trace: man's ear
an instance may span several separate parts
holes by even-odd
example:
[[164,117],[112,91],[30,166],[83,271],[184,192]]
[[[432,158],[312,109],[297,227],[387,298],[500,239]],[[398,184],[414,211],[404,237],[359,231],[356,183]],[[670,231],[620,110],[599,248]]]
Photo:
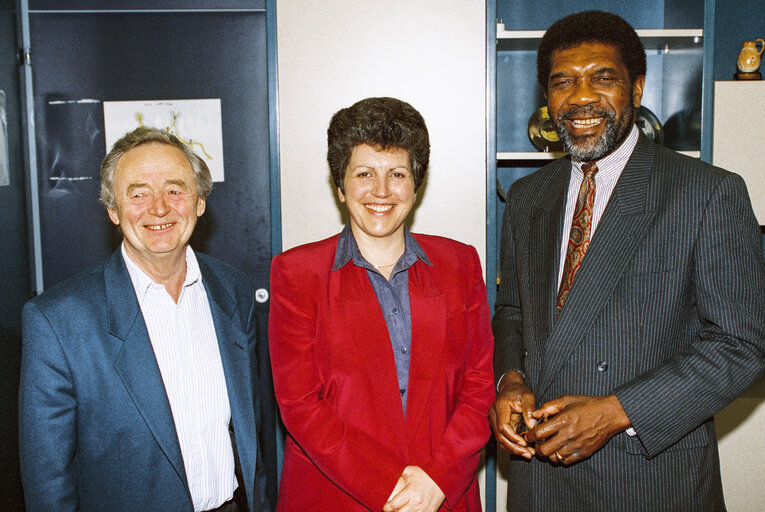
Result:
[[119,221],[119,217],[116,210],[111,208],[107,208],[107,212],[110,219],[115,225],[119,226],[120,222]]
[[645,85],[645,77],[646,76],[642,75],[637,77],[633,83],[632,88],[632,96],[633,106],[636,108],[640,107],[642,98],[644,83]]

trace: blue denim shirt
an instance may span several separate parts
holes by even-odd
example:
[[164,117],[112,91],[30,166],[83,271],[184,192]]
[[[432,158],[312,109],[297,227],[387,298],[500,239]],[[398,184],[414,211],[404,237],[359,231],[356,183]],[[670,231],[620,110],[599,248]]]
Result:
[[340,269],[352,260],[354,265],[365,268],[377,298],[385,320],[392,346],[403,410],[406,414],[406,407],[411,351],[411,312],[409,298],[409,288],[408,269],[420,258],[425,264],[432,265],[421,247],[404,225],[405,250],[392,270],[389,281],[383,276],[362,256],[348,223],[339,235],[334,264],[332,270]]

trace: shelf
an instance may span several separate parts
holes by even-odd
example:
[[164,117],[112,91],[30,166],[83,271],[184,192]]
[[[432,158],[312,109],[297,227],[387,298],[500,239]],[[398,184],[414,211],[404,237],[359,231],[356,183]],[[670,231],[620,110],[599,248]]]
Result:
[[506,161],[529,160],[540,160],[551,161],[557,159],[566,155],[568,153],[562,152],[497,152],[497,161]]
[[[703,29],[638,29],[637,32],[641,39],[646,50],[653,50],[667,52],[680,49],[702,49]],[[545,31],[541,30],[506,30],[504,23],[497,23],[497,51],[536,51],[539,43]]]
[[[567,155],[565,152],[498,152],[496,158],[498,162],[529,161],[551,161]],[[700,151],[678,151],[678,153],[695,158],[700,158]]]

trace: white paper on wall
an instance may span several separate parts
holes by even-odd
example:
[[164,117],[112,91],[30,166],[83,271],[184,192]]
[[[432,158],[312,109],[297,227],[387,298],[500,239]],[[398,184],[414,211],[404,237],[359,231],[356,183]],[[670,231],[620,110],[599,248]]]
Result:
[[140,126],[148,126],[167,130],[189,145],[208,165],[214,182],[224,182],[224,171],[222,137],[221,105],[219,98],[211,99],[121,101],[103,101],[106,147],[107,153],[116,141],[127,133]]

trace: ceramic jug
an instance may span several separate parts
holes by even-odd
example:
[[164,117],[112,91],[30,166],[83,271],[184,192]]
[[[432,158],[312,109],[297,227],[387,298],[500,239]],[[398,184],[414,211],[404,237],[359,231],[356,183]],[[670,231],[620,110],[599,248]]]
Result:
[[[743,46],[738,55],[737,64],[738,70],[742,73],[753,73],[757,71],[760,65],[762,53],[765,48],[765,40],[759,38],[753,41],[744,41]],[[757,43],[761,43],[760,50],[757,49]]]

